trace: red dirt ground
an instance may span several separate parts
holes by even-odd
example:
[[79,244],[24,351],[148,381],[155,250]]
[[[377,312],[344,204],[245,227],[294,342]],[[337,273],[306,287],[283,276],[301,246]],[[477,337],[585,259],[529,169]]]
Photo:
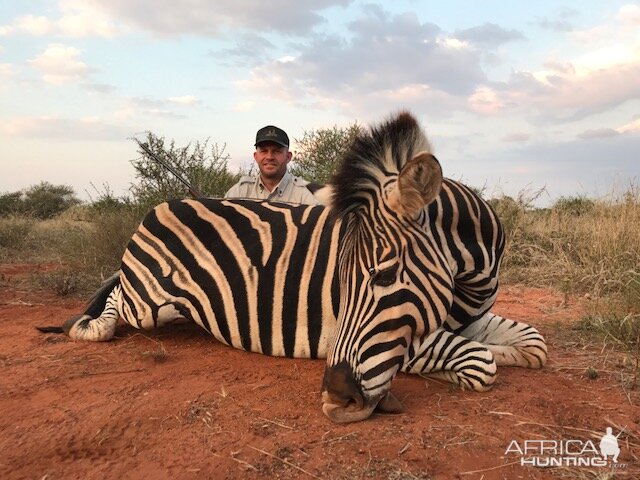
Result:
[[[373,415],[368,421],[344,425],[334,424],[322,414],[319,393],[324,361],[278,359],[237,351],[220,344],[195,326],[183,324],[144,334],[122,324],[115,340],[102,344],[73,342],[64,336],[38,333],[34,326],[58,324],[83,309],[83,301],[24,288],[21,277],[44,268],[32,265],[0,265],[0,450],[0,479],[282,479],[305,478],[338,479],[459,479],[640,478],[640,415],[638,391],[623,388],[620,379],[628,369],[623,355],[612,353],[607,345],[586,346],[572,340],[571,324],[580,316],[585,300],[565,299],[547,291],[521,288],[504,288],[494,312],[535,325],[547,336],[551,362],[541,371],[502,367],[497,383],[489,393],[467,392],[415,376],[400,375],[393,383],[393,392],[405,403],[406,413],[395,415]],[[618,466],[541,468],[520,464],[520,454],[506,451],[513,440],[524,446],[524,440],[591,440],[597,446],[608,425],[616,436],[626,424],[626,430],[618,437],[621,450]],[[588,379],[587,368],[595,368],[598,378]]]

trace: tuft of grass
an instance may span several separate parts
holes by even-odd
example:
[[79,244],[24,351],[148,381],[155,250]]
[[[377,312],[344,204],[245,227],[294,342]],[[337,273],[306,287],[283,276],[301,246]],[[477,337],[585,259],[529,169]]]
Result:
[[598,370],[593,367],[589,367],[585,372],[588,379],[593,380],[597,379],[599,376]]

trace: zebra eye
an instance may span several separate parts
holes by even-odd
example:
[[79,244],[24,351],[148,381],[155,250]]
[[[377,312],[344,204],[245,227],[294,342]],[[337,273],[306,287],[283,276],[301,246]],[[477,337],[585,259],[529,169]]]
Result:
[[395,264],[381,270],[375,271],[375,268],[373,274],[371,277],[371,284],[379,286],[389,286],[395,283],[399,264],[395,262]]

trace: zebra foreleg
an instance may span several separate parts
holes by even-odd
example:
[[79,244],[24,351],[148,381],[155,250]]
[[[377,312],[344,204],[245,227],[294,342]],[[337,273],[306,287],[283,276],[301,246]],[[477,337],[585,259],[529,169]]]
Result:
[[438,329],[413,348],[413,355],[404,363],[403,372],[438,378],[458,385],[463,389],[475,390],[481,392],[490,389],[496,378],[496,365],[492,353],[482,344],[443,329]]
[[483,316],[469,325],[458,333],[463,336],[481,343],[487,347],[493,354],[498,366],[516,366],[530,368],[540,368],[545,365],[547,358],[547,347],[543,336],[533,327],[527,324],[510,320],[488,312]]

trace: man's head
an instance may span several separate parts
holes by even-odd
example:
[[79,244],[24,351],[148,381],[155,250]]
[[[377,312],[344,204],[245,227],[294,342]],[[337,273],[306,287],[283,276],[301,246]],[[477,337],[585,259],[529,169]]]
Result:
[[288,148],[289,146],[289,139],[287,134],[281,129],[277,127],[269,125],[262,128],[257,132],[256,137],[254,157],[260,171],[263,180],[278,183],[286,173],[288,163],[291,159],[292,155]]

